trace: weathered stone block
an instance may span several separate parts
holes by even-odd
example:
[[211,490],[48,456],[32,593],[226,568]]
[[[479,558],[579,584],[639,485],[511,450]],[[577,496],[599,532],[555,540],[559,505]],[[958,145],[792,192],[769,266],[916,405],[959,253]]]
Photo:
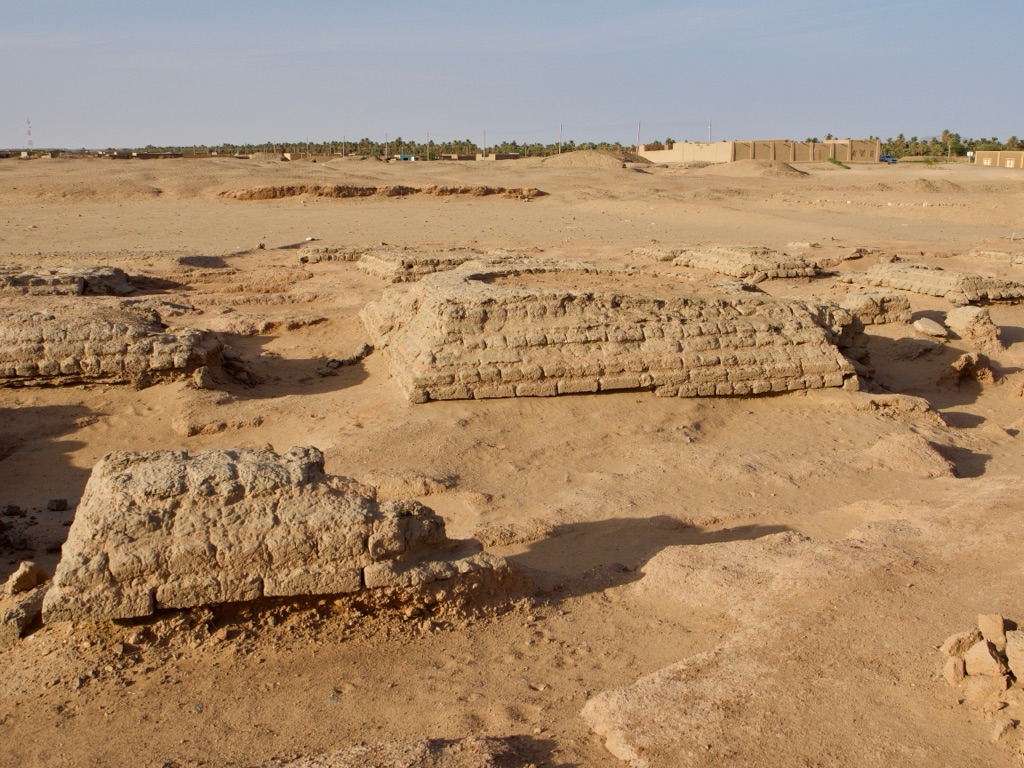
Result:
[[39,585],[47,581],[47,575],[38,565],[30,561],[22,561],[17,568],[6,581],[1,592],[5,595],[14,595],[32,590]]
[[954,309],[948,312],[946,316],[946,325],[951,329],[967,344],[972,348],[990,355],[999,355],[1005,348],[1000,336],[1000,329],[992,320],[988,308],[967,306]]
[[943,667],[943,676],[950,686],[955,687],[962,682],[966,675],[965,663],[962,657],[954,656],[947,659]]
[[1005,675],[1008,671],[1004,662],[1000,659],[993,646],[987,640],[981,640],[969,649],[964,655],[967,674],[971,676],[987,676],[992,677]]
[[[316,448],[294,448],[281,456],[268,448],[210,452],[191,455],[183,451],[108,454],[93,468],[43,608],[45,620],[114,619],[150,615],[154,610],[253,600],[261,597],[348,593],[376,583],[408,582],[463,572],[450,547],[441,518],[415,500],[377,502],[372,488],[323,472],[323,456]],[[364,570],[372,565],[375,576],[364,580]]]
[[1001,614],[979,614],[978,619],[978,627],[984,639],[990,643],[998,651],[1002,651],[1006,648],[1005,619]]
[[24,632],[37,618],[40,614],[44,598],[50,586],[49,582],[45,582],[28,590],[0,596],[0,650],[10,647],[18,641]]
[[1016,630],[1006,632],[1006,641],[1005,652],[1010,670],[1019,681],[1024,681],[1024,631]]
[[910,323],[912,314],[909,301],[905,296],[894,293],[871,292],[867,293],[849,293],[839,301],[839,305],[850,312],[859,320],[862,325],[871,325],[895,323]]

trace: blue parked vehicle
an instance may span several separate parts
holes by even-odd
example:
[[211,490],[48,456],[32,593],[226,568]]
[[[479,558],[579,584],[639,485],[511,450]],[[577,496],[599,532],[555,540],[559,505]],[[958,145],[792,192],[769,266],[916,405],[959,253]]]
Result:
[[892,155],[886,154],[881,154],[879,157],[879,162],[890,164],[894,164],[898,163],[898,159]]

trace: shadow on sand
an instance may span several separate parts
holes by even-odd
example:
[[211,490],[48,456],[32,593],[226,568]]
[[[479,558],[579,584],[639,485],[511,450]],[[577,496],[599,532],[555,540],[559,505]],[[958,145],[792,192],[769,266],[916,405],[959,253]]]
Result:
[[[56,439],[72,433],[93,420],[92,410],[81,405],[50,405],[0,408],[0,512],[0,583],[16,568],[20,560],[35,559],[42,564],[56,561],[56,552],[48,552],[58,539],[63,539],[91,471],[71,464],[69,456],[85,444],[79,441]],[[47,510],[47,502],[52,499],[67,499],[67,510]]]
[[556,592],[557,599],[582,595],[633,582],[643,577],[642,569],[651,558],[666,548],[751,540],[791,530],[782,525],[745,525],[729,528],[707,530],[668,516],[635,519],[617,518],[600,521],[559,525],[551,536],[530,544],[524,552],[507,558],[528,572],[542,590]]
[[[224,370],[215,376],[217,383],[215,389],[226,392],[240,400],[254,400],[275,398],[293,395],[312,395],[332,392],[359,385],[369,377],[362,360],[344,364],[331,363],[331,357],[311,358],[285,358],[264,351],[264,347],[277,338],[269,335],[249,336],[221,333],[219,337],[235,352],[225,356]],[[345,355],[339,349],[339,358]]]

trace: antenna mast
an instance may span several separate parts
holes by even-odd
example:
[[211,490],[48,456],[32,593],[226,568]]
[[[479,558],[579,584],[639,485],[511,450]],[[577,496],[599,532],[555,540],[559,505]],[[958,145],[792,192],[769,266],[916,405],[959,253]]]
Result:
[[27,143],[26,148],[31,151],[33,147],[32,130],[30,118],[26,118],[27,128]]

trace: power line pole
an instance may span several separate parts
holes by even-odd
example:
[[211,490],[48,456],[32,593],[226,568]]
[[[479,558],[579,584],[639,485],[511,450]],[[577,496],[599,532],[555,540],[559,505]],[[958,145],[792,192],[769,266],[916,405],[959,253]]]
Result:
[[481,159],[486,160],[487,150],[486,129],[483,132],[483,142],[482,155]]
[[32,130],[30,118],[26,118],[27,126],[27,149],[31,151],[33,147]]
[[638,155],[640,151],[640,141],[641,123],[642,122],[638,121],[637,129],[636,150]]
[[709,116],[708,127],[708,143],[712,143],[712,121],[710,117]]
[[559,155],[562,149],[563,135],[563,126],[564,125],[560,124],[559,129],[558,153]]

